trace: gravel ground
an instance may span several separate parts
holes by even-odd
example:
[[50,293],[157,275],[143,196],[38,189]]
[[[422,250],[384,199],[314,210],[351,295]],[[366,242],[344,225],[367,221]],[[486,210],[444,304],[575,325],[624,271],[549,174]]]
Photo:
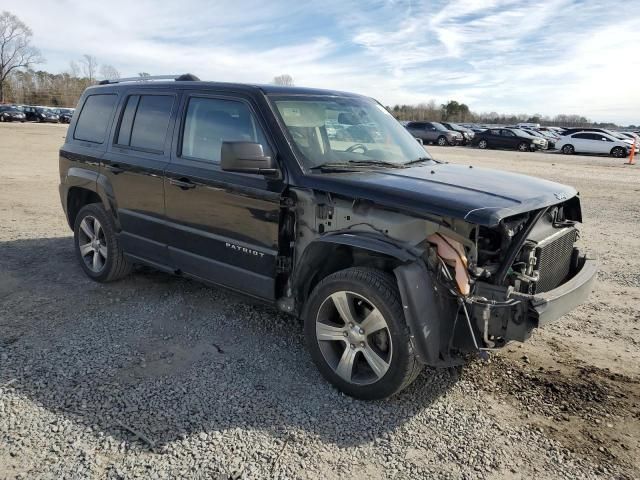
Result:
[[320,378],[304,349],[302,331],[298,321],[219,289],[145,269],[120,282],[102,286],[86,279],[74,258],[71,234],[65,223],[57,194],[57,152],[66,130],[61,125],[3,124],[0,136],[0,478],[381,478],[640,478],[640,388],[640,263],[637,225],[640,218],[640,167],[624,167],[618,159],[432,147],[428,149],[439,159],[518,171],[571,184],[580,189],[585,207],[584,245],[598,253],[603,263],[597,288],[589,303],[533,336],[526,345],[511,344],[486,362],[477,361],[462,370],[425,370],[414,384],[398,396],[384,402],[360,402],[341,395]]

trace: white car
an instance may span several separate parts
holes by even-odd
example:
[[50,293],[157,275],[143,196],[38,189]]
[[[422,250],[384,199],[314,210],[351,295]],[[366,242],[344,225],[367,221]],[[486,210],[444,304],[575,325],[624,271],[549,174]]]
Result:
[[[556,143],[556,148],[566,154],[583,153],[606,154],[619,158],[625,157],[629,154],[631,146],[633,142],[630,140],[622,140],[606,133],[600,132],[591,132],[583,131],[564,136]],[[635,151],[638,152],[637,146]]]

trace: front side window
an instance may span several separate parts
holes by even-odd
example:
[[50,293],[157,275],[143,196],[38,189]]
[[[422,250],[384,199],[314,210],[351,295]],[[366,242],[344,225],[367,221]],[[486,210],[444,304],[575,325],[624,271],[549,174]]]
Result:
[[222,142],[247,142],[260,143],[263,147],[265,155],[270,156],[269,146],[259,125],[252,114],[248,105],[240,101],[209,98],[191,97],[189,101],[185,117],[182,141],[182,156],[216,163],[220,162]]
[[502,136],[508,137],[512,137],[516,135],[511,131],[507,130],[502,130],[501,132]]
[[305,166],[311,168],[331,163],[347,164],[357,162],[362,164],[373,163],[386,163],[400,165],[428,157],[426,151],[404,127],[383,107],[373,100],[362,97],[347,97],[302,95],[298,96],[275,96],[271,98]]
[[170,95],[133,95],[128,98],[121,119],[120,126],[116,143],[120,145],[156,152],[162,152],[163,150],[172,107],[175,98]]
[[117,95],[113,94],[98,94],[88,96],[84,104],[77,122],[74,134],[74,139],[100,144],[104,142],[110,122],[112,114],[116,104],[117,99]]

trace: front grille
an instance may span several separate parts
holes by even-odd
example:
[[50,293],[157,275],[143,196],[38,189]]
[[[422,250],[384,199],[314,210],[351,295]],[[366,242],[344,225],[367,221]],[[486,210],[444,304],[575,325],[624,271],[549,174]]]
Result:
[[539,272],[539,279],[536,284],[535,293],[540,293],[548,291],[555,288],[562,283],[566,279],[570,272],[571,262],[574,244],[577,237],[577,230],[574,228],[567,228],[540,242],[536,249],[537,267],[536,267]]

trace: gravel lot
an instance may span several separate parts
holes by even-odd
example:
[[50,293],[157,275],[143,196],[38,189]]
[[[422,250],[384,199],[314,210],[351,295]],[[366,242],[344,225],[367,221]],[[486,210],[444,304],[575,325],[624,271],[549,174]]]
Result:
[[518,171],[575,185],[582,193],[586,222],[582,230],[584,245],[599,255],[603,265],[592,301],[535,335],[527,345],[512,344],[486,362],[477,361],[462,370],[426,370],[410,388],[386,402],[364,403],[339,394],[320,378],[304,349],[301,325],[295,320],[224,291],[145,269],[118,283],[102,285],[87,280],[73,256],[73,242],[59,203],[57,150],[67,129],[63,125],[1,124],[0,135],[0,478],[363,478],[640,478],[640,263],[638,231],[640,220],[640,166],[626,168],[619,159],[433,147],[427,149],[439,159]]

